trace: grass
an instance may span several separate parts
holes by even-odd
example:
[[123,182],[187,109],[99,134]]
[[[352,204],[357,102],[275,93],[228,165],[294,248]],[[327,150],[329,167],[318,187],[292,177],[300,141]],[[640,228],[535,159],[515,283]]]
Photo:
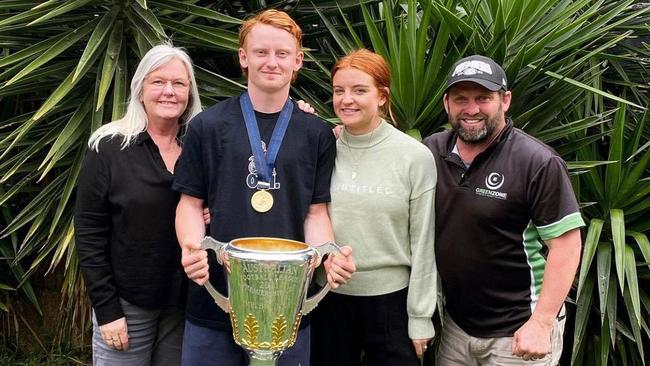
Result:
[[41,349],[35,349],[28,351],[20,350],[16,350],[12,347],[8,345],[0,345],[0,366],[45,366],[72,366],[91,365],[91,358],[90,349],[83,350],[78,348],[68,347],[61,347],[54,349],[50,352],[46,353]]

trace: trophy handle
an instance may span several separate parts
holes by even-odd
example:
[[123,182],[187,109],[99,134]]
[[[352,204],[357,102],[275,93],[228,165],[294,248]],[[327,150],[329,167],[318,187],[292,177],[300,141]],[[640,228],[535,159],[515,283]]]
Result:
[[[329,283],[325,283],[327,284],[322,288],[314,295],[306,299],[302,307],[301,312],[304,316],[311,312],[331,289]],[[340,252],[340,247],[336,243],[332,242],[328,242],[317,247],[312,247],[320,258],[327,254],[335,253]]]
[[[230,311],[230,303],[229,298],[223,295],[216,289],[212,285],[208,280],[203,285],[211,296],[212,296],[216,303],[224,312],[229,313]],[[224,249],[227,243],[220,242],[214,239],[207,235],[201,242],[201,249],[205,250],[210,249],[214,250],[216,254],[218,262],[221,264],[221,253]]]

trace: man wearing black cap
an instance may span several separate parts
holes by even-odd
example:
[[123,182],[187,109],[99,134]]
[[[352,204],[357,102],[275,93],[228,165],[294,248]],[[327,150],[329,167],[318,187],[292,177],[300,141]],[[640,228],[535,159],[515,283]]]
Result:
[[584,226],[564,162],[552,149],[536,139],[513,127],[512,121],[505,116],[512,98],[503,69],[490,58],[474,55],[460,60],[451,68],[443,101],[453,130],[434,134],[423,141],[434,152],[438,173],[436,216],[442,221],[436,227],[436,258],[445,300],[445,311],[438,359],[439,365],[462,365],[523,364],[524,360],[538,360],[525,364],[556,365],[561,355],[564,323],[564,301],[575,275],[581,252],[580,227]]

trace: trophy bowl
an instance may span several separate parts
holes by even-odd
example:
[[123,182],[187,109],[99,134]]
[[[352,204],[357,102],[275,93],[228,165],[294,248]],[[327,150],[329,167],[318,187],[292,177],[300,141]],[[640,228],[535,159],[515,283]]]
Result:
[[312,297],[307,298],[307,292],[314,268],[309,264],[318,261],[324,254],[337,252],[340,248],[335,243],[327,243],[315,248],[298,241],[267,237],[255,237],[234,239],[228,243],[219,242],[207,236],[201,243],[202,249],[213,249],[220,261],[223,253],[227,256],[231,272],[226,274],[229,297],[222,295],[208,281],[204,285],[219,307],[230,315],[234,341],[249,352],[252,366],[268,366],[277,364],[277,360],[283,351],[295,343],[301,318],[312,311],[330,289],[328,284]]

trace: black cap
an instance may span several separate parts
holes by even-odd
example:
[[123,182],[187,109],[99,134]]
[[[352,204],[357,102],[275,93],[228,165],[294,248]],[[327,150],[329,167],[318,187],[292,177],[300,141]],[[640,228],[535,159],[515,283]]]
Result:
[[464,58],[456,62],[452,67],[447,79],[447,90],[454,84],[465,81],[475,82],[492,91],[507,90],[507,78],[503,68],[493,60],[487,57],[479,55],[473,55]]

